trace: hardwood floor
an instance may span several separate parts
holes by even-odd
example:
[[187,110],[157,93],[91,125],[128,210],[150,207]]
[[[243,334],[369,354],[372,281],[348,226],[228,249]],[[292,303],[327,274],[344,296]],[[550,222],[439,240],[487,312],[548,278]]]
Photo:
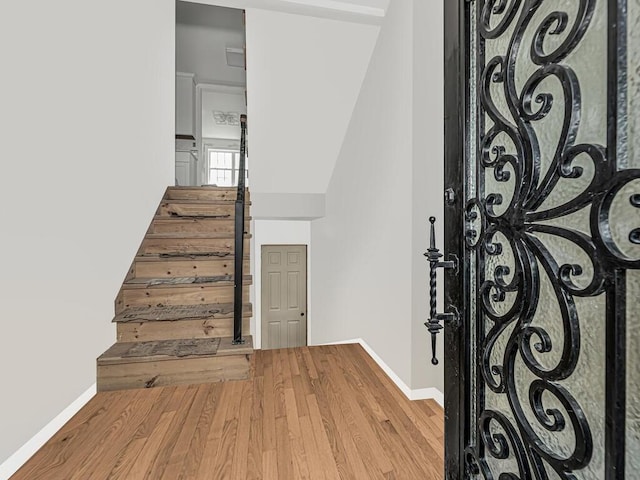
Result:
[[256,351],[253,379],[242,381],[99,393],[22,467],[10,480],[191,479],[403,479],[443,479],[443,411],[433,400],[409,401],[358,344]]

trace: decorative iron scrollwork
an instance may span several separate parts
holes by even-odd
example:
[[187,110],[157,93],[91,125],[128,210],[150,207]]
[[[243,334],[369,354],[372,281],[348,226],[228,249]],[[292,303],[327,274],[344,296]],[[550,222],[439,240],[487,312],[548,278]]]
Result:
[[[534,17],[544,0],[485,0],[478,3],[478,35],[483,43],[509,34],[507,51],[486,60],[479,54],[478,72],[479,114],[481,118],[477,149],[479,175],[513,187],[512,194],[488,190],[468,201],[465,212],[465,246],[487,270],[479,281],[478,308],[483,323],[477,365],[482,386],[507,399],[509,414],[479,404],[476,443],[467,446],[465,455],[468,472],[490,479],[547,479],[551,470],[561,479],[576,479],[575,473],[588,466],[593,456],[593,433],[580,401],[563,382],[575,372],[581,352],[581,323],[576,298],[600,296],[611,286],[611,273],[616,269],[640,268],[640,258],[621,242],[628,240],[631,246],[640,244],[640,226],[628,232],[628,238],[620,239],[612,233],[611,216],[621,194],[628,195],[627,207],[640,208],[640,169],[617,170],[603,144],[577,142],[583,110],[580,78],[567,61],[585,36],[593,18],[596,0],[579,0],[573,12],[553,11],[535,25]],[[559,110],[563,116],[557,144],[547,167],[543,167],[540,141],[535,125]],[[541,277],[546,277],[558,309],[561,335],[554,334],[535,321],[540,311]],[[566,201],[546,207],[548,200],[562,181],[579,181],[585,188]],[[581,253],[575,262],[560,262],[547,243],[548,238],[563,239]],[[554,221],[588,208],[588,234]],[[542,430],[550,435],[570,432],[575,447],[567,454],[552,448]],[[513,459],[518,470],[495,475],[486,459]],[[516,365],[531,376],[527,399],[516,386]],[[528,57],[528,78],[516,80],[517,65]],[[560,84],[562,98],[543,90],[550,79]],[[586,178],[584,162],[590,163],[591,179]],[[528,56],[524,39],[530,39]],[[500,260],[508,256],[509,264]],[[550,43],[549,38],[562,36]]]

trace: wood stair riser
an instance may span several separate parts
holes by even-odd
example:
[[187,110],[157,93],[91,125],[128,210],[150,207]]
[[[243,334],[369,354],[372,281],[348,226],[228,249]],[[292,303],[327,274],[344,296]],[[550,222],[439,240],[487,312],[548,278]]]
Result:
[[[235,214],[235,206],[233,203],[225,204],[188,203],[178,201],[166,201],[161,203],[157,213],[158,216],[199,217],[211,217],[233,219]],[[245,205],[245,215],[249,217],[249,205]]]
[[[117,324],[117,341],[122,342],[149,341],[171,339],[225,337],[233,336],[233,318],[217,318],[213,319],[203,319],[164,321],[130,322]],[[244,334],[248,334],[250,330],[250,316],[244,316],[242,330]]]
[[[152,223],[148,233],[154,234],[163,233],[203,233],[226,234],[233,236],[235,233],[235,222],[231,219],[173,217],[157,217]],[[247,234],[250,230],[250,222],[245,220],[244,230]]]
[[[182,260],[166,258],[159,258],[154,261],[142,261],[135,262],[129,278],[164,278],[197,277],[227,275],[234,275],[234,260],[233,255],[222,259],[206,259],[208,260],[196,259]],[[250,272],[250,263],[248,259],[244,261],[243,272]]]
[[[138,253],[139,255],[156,254],[182,254],[197,253],[220,252],[233,254],[235,247],[233,238],[224,239],[206,238],[147,238],[144,239]],[[244,244],[244,248],[248,253],[250,246],[250,240],[245,237]]]
[[[181,305],[190,305],[208,303],[232,303],[234,300],[234,285],[214,286],[193,285],[195,286],[183,287],[178,289],[171,286],[163,287],[140,288],[132,289],[122,289],[117,297],[115,307],[116,314],[120,313],[125,309],[132,306]],[[249,288],[246,284],[243,290],[243,302],[249,303]]]
[[[194,188],[182,187],[168,187],[166,194],[166,199],[173,200],[193,200],[224,201],[235,202],[237,195],[237,188],[233,187],[225,188],[218,187],[216,188],[198,187]],[[248,190],[245,191],[245,200],[250,201],[250,194]]]
[[97,391],[103,391],[153,387],[184,384],[194,384],[234,380],[248,379],[251,371],[251,355],[244,354],[217,357],[195,358],[185,358],[139,363],[127,363],[97,366]]

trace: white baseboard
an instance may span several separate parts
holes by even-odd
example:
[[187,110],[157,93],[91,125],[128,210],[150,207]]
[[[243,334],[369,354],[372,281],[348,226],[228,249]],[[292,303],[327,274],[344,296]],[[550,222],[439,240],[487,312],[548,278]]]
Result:
[[444,394],[439,389],[432,387],[427,388],[412,390],[411,400],[431,399],[435,400],[441,407],[444,407]]
[[439,389],[431,387],[413,390],[408,387],[402,380],[362,338],[357,338],[348,340],[327,343],[322,345],[339,344],[349,344],[356,343],[360,344],[363,348],[390,378],[409,400],[434,399],[440,406],[444,406],[444,395]]
[[28,460],[70,419],[96,394],[96,385],[95,383],[82,394],[43,428],[20,448],[0,465],[0,480],[7,480]]

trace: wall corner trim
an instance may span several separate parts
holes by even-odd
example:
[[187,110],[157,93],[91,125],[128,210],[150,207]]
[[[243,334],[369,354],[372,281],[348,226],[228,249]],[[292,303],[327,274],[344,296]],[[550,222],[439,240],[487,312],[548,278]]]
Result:
[[432,387],[412,390],[402,380],[362,338],[357,338],[348,340],[324,343],[320,345],[333,345],[359,343],[364,349],[396,385],[409,400],[434,399],[442,408],[444,405],[444,395],[439,389]]
[[7,480],[25,463],[66,423],[97,393],[97,385],[94,383],[83,393],[44,427],[13,454],[0,465],[0,480]]

